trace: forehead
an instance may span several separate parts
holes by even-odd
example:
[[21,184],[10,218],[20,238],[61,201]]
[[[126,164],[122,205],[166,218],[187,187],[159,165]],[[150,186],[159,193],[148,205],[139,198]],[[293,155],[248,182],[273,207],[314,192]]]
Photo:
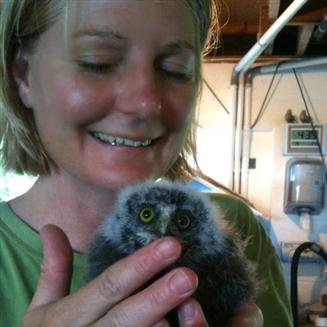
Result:
[[195,39],[194,22],[192,14],[189,6],[185,0],[92,0],[87,1],[73,0],[68,2],[68,5],[65,17],[66,21],[66,30],[71,34],[82,32],[85,30],[109,30],[119,34],[128,35],[130,34],[155,39],[165,38],[180,39],[193,44]]

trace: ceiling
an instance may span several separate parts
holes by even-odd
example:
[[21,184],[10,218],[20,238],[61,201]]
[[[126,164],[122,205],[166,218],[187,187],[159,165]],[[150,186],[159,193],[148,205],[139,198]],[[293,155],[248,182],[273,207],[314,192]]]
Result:
[[[222,25],[219,48],[214,52],[209,55],[209,57],[220,58],[236,58],[242,56],[255,44],[257,40],[284,11],[292,2],[292,0],[216,0],[222,3],[220,7],[220,24]],[[327,29],[327,0],[309,0],[295,17],[282,29],[270,46],[266,49],[261,58],[280,59],[296,57],[300,57],[323,56],[327,55],[327,33],[320,37],[319,39],[315,37],[318,27],[322,22],[325,16],[325,24]]]

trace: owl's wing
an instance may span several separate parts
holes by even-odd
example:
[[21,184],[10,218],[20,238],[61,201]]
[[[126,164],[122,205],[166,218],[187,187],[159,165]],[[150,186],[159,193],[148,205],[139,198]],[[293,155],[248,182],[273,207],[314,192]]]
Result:
[[200,303],[208,320],[210,326],[223,326],[230,318],[235,310],[244,302],[253,299],[256,288],[256,283],[252,267],[251,265],[239,250],[239,248],[232,239],[226,239],[227,245],[222,252],[221,247],[215,252],[207,253],[203,253],[203,248],[194,248],[188,257],[182,258],[179,264],[190,267],[197,274],[199,281],[198,289],[194,296]]

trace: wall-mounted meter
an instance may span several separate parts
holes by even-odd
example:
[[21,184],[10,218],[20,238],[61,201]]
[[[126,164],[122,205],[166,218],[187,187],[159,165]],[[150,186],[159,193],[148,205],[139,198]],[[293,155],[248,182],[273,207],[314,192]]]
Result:
[[321,160],[317,159],[301,158],[293,158],[288,161],[286,167],[285,183],[284,206],[284,212],[288,214],[300,214],[305,212],[309,214],[320,214],[324,205],[325,168]]
[[306,154],[315,155],[315,154],[319,155],[319,148],[317,142],[319,140],[323,154],[326,154],[327,138],[327,130],[326,125],[314,125],[314,131],[312,128],[311,124],[286,124],[285,126],[283,138],[283,155],[302,155]]

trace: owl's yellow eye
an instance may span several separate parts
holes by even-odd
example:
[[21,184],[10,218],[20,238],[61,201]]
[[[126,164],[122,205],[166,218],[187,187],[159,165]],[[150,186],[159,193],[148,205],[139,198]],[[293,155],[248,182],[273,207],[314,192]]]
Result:
[[185,214],[181,214],[176,217],[176,222],[179,229],[184,230],[188,229],[190,227],[191,223],[191,219],[189,215]]
[[146,207],[142,209],[139,214],[139,219],[144,223],[148,223],[152,221],[155,216],[155,213],[153,209],[148,207]]

